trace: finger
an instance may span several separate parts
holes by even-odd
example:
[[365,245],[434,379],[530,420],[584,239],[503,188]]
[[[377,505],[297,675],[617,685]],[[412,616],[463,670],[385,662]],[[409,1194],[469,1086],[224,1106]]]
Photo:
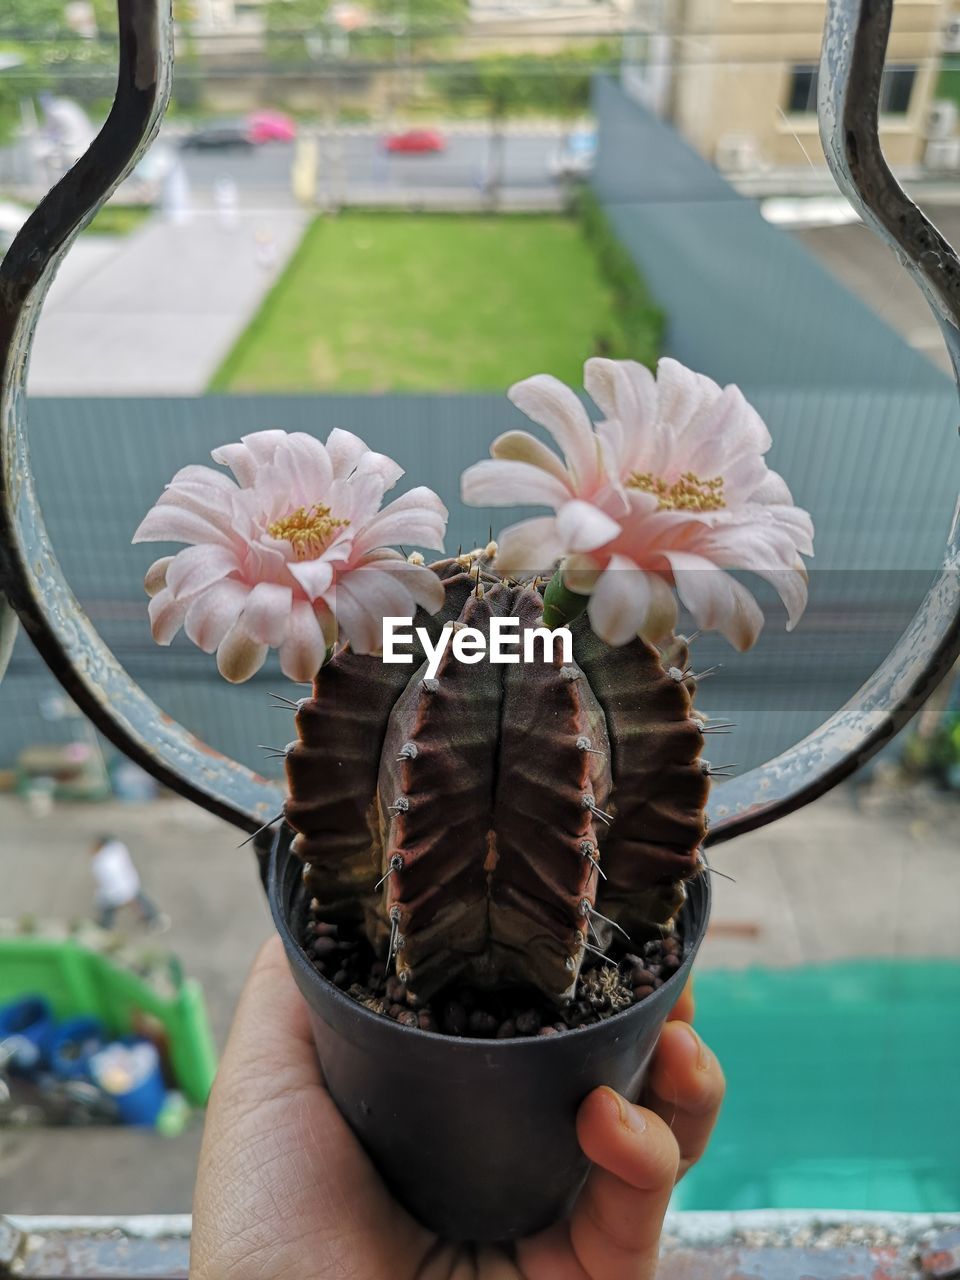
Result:
[[569,1221],[569,1237],[574,1252],[589,1280],[652,1280],[656,1269],[663,1218],[677,1174],[679,1153],[675,1139],[661,1119],[647,1109],[629,1103],[607,1087],[594,1090],[581,1105],[577,1118],[577,1133],[583,1151],[594,1165]]
[[647,1078],[642,1102],[664,1120],[676,1138],[680,1154],[679,1177],[683,1175],[703,1154],[716,1122],[725,1091],[725,1080],[718,1061],[691,1026],[680,1021],[668,1023],[664,1028]]
[[695,1011],[695,1004],[693,990],[693,977],[691,976],[687,981],[676,1003],[668,1016],[668,1021],[681,1021],[692,1023]]

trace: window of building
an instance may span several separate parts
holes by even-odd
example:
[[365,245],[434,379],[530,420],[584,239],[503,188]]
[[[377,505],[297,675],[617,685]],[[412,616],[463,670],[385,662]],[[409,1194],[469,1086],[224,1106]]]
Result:
[[[901,65],[888,68],[884,71],[880,94],[880,114],[885,115],[905,115],[908,111],[917,71],[915,65]],[[789,87],[787,109],[790,114],[815,113],[817,108],[817,94],[818,68],[812,64],[797,64],[792,67]]]
[[815,113],[817,106],[817,91],[818,71],[816,65],[797,65],[792,68],[788,106],[789,113],[794,114]]
[[907,113],[916,76],[916,66],[903,66],[889,67],[884,73],[881,85],[880,100],[880,114],[903,115]]

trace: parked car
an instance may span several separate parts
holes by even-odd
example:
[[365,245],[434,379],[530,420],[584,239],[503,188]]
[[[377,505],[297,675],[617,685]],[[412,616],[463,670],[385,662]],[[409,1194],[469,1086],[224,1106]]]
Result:
[[443,152],[446,147],[446,142],[442,134],[434,129],[415,128],[387,135],[384,141],[385,150],[392,153],[422,154]]
[[247,119],[248,136],[251,143],[256,144],[271,142],[291,142],[295,140],[297,133],[296,125],[292,118],[279,111],[266,109],[252,112]]
[[564,137],[557,148],[548,156],[547,167],[550,177],[556,180],[567,180],[585,178],[592,172],[595,163],[597,147],[597,136],[595,130],[582,129],[571,132]]
[[248,148],[253,145],[248,125],[246,120],[217,120],[196,127],[181,140],[181,147],[191,149],[219,149]]
[[265,109],[255,111],[240,119],[215,120],[198,126],[184,138],[181,145],[188,148],[209,149],[240,147],[244,148],[276,141],[281,142],[292,142],[296,137],[296,123],[283,112]]

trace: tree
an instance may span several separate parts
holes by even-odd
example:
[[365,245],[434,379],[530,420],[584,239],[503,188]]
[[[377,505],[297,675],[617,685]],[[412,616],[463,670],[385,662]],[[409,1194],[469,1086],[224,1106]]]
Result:
[[97,29],[96,36],[80,35],[67,24],[64,0],[4,0],[0,9],[0,50],[19,60],[16,65],[0,73],[0,141],[7,140],[19,122],[22,102],[48,88],[90,101],[112,92],[112,71],[117,59],[117,17],[111,0],[92,0],[91,6]]
[[326,24],[330,6],[328,0],[268,0],[265,10],[267,53],[272,61],[290,64],[308,64],[311,60],[307,40],[312,35],[323,36],[326,31]]
[[485,103],[491,131],[488,163],[485,187],[491,205],[497,206],[502,185],[505,141],[504,124],[509,117],[533,111],[571,117],[583,112],[589,105],[591,75],[612,60],[612,45],[603,43],[584,48],[572,48],[551,56],[519,55],[489,55],[456,70],[442,73],[435,82],[442,93],[453,100],[476,99]]

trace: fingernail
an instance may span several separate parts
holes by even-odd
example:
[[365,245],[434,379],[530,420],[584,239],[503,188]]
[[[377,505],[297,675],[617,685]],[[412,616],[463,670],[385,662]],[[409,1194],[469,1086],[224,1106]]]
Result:
[[613,1090],[606,1090],[616,1101],[619,1113],[620,1123],[630,1132],[636,1134],[643,1133],[647,1126],[645,1117],[641,1108],[629,1103]]
[[683,1024],[685,1031],[693,1041],[697,1051],[696,1069],[700,1071],[706,1071],[710,1065],[712,1058],[712,1054],[691,1025],[687,1024]]

